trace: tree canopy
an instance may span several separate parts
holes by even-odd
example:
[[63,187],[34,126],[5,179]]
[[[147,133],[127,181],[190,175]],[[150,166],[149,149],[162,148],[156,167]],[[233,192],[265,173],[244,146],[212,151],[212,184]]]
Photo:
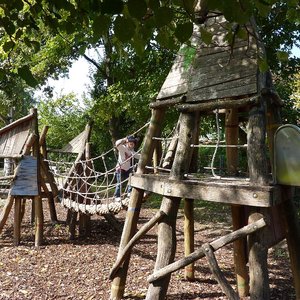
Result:
[[[207,17],[208,12],[223,13],[226,19],[232,23],[242,25],[246,23],[252,15],[257,15],[260,19],[268,20],[267,24],[277,26],[276,30],[269,30],[269,40],[277,39],[276,50],[281,50],[282,44],[286,44],[283,50],[290,50],[299,36],[300,9],[298,0],[229,0],[225,1],[209,0],[175,0],[171,1],[163,0],[21,0],[0,0],[0,20],[1,28],[0,55],[1,59],[0,74],[0,79],[3,80],[15,73],[31,86],[35,86],[50,75],[55,75],[64,70],[68,66],[70,57],[75,57],[85,52],[86,48],[96,45],[113,32],[112,42],[120,53],[127,49],[123,45],[129,45],[135,49],[136,53],[142,55],[148,43],[152,41],[170,49],[176,49],[180,43],[187,41],[191,36],[193,22],[203,22]],[[283,51],[277,53],[280,59],[285,58]],[[233,28],[228,27],[229,34]]]

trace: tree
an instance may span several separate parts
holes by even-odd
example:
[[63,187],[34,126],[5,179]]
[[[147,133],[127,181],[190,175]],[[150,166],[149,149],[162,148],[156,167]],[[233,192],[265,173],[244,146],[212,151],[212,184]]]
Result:
[[[1,37],[1,56],[3,62],[12,60],[12,64],[0,66],[0,76],[10,73],[18,74],[22,78],[31,86],[38,84],[32,74],[36,75],[31,58],[32,53],[39,54],[48,41],[60,39],[68,46],[59,50],[68,49],[67,53],[62,52],[62,56],[83,54],[86,48],[97,44],[102,37],[106,37],[111,28],[114,37],[112,41],[119,52],[124,52],[124,45],[130,44],[140,56],[144,52],[149,41],[155,41],[162,46],[174,49],[181,43],[188,41],[192,33],[192,22],[203,22],[208,18],[208,12],[223,13],[226,19],[233,24],[237,24],[242,28],[252,15],[258,15],[262,18],[267,18],[274,8],[285,7],[285,9],[280,11],[283,18],[292,24],[299,24],[299,4],[297,0],[283,0],[279,1],[271,0],[230,0],[224,1],[210,0],[200,0],[198,4],[196,0],[168,1],[148,0],[18,0],[2,0],[0,4],[0,12],[2,29],[0,33]],[[228,38],[232,37],[236,26],[228,26]],[[276,36],[278,32],[272,30],[268,32],[271,37]]]

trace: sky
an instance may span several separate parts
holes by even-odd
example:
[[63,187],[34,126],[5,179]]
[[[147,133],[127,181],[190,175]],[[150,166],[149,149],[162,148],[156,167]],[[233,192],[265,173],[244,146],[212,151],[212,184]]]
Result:
[[[72,92],[76,94],[79,99],[82,99],[82,95],[87,92],[89,84],[91,83],[89,76],[90,72],[94,70],[95,67],[85,59],[81,57],[76,61],[74,62],[72,66],[69,70],[69,74],[68,78],[61,78],[58,80],[49,79],[48,82],[51,86],[54,86],[54,97],[58,97],[63,94],[67,94]],[[300,57],[300,48],[293,48],[293,55]],[[96,57],[97,54],[91,50],[85,54],[91,57]]]

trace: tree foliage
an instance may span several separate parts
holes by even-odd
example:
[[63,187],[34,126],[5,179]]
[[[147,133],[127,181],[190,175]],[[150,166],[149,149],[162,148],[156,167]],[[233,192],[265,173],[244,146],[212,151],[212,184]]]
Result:
[[[242,25],[246,23],[252,15],[256,14],[266,20],[274,8],[279,10],[277,16],[274,20],[278,22],[282,20],[299,26],[300,16],[299,2],[295,0],[230,0],[224,1],[210,0],[199,0],[200,5],[196,7],[197,0],[175,0],[171,1],[147,0],[21,0],[2,0],[0,3],[1,45],[0,57],[8,64],[0,66],[0,76],[4,77],[9,72],[17,74],[32,86],[37,84],[36,78],[38,74],[35,63],[49,59],[53,56],[45,56],[43,50],[49,48],[48,43],[54,43],[50,49],[59,49],[63,58],[83,54],[86,48],[96,44],[111,31],[114,36],[112,41],[120,52],[124,51],[124,45],[130,44],[140,56],[144,52],[148,43],[152,41],[170,49],[176,49],[179,43],[187,41],[192,36],[192,22],[202,22],[206,19],[208,11],[222,12],[227,20],[233,23]],[[55,65],[59,68],[67,64],[67,60],[62,61],[49,61],[49,70],[43,74],[55,73]],[[285,30],[277,31],[269,30],[270,39],[280,33],[284,35]],[[53,55],[57,59],[59,55]]]

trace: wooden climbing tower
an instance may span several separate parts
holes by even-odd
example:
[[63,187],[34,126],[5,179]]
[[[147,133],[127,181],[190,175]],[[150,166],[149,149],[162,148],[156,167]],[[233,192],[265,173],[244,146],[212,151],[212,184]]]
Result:
[[[43,238],[43,217],[42,198],[48,198],[49,207],[52,221],[57,222],[54,199],[57,195],[57,189],[53,178],[44,162],[41,158],[37,113],[36,109],[32,109],[28,115],[0,129],[0,157],[14,160],[16,167],[14,175],[1,177],[1,180],[10,180],[10,186],[5,204],[1,212],[0,221],[0,233],[5,224],[11,209],[14,203],[14,244],[17,245],[20,243],[21,233],[21,226],[22,216],[24,215],[25,203],[27,199],[32,199],[32,206],[33,210],[32,214],[35,225],[35,245],[38,246],[42,244]],[[49,188],[46,183],[45,178],[47,178],[49,184]]]
[[[132,178],[131,183],[133,187],[117,258],[109,276],[112,280],[111,299],[121,299],[123,295],[130,258],[131,249],[149,229],[158,223],[158,252],[153,274],[148,278],[149,284],[146,300],[162,299],[166,296],[171,273],[180,268],[186,267],[185,275],[188,280],[193,278],[193,262],[206,255],[209,264],[223,290],[231,300],[250,294],[251,299],[270,299],[267,262],[268,249],[285,237],[287,240],[296,295],[300,300],[300,235],[299,226],[291,197],[291,187],[275,184],[271,173],[274,169],[274,134],[281,123],[280,116],[281,101],[273,88],[270,72],[260,72],[258,61],[264,54],[264,48],[260,40],[253,20],[244,29],[249,35],[244,41],[236,36],[234,44],[229,44],[225,39],[227,23],[223,17],[208,13],[205,23],[195,27],[191,46],[183,46],[180,50],[173,66],[157,97],[157,101],[151,104],[152,115],[137,172]],[[225,124],[227,172],[230,176],[226,178],[205,178],[193,175],[191,162],[194,158],[201,130],[201,117],[216,110],[225,114]],[[195,251],[193,240],[193,202],[199,199],[229,204],[232,209],[233,233],[205,245]],[[147,166],[150,162],[162,130],[161,126],[165,112],[171,106],[175,106],[180,111],[178,137],[170,146],[170,155],[167,162],[170,168],[168,173],[149,173]],[[225,241],[234,243],[234,260],[237,284],[237,294],[220,273],[214,254],[216,250],[224,245]],[[160,209],[157,214],[136,233],[137,224],[144,190],[163,195]],[[247,146],[248,178],[235,177],[238,165],[236,145],[239,141],[239,124],[241,116],[247,116]],[[174,262],[176,243],[175,229],[177,212],[182,198],[184,202],[185,224],[185,257],[178,261]],[[207,45],[201,41],[201,28],[214,35],[211,44]]]

